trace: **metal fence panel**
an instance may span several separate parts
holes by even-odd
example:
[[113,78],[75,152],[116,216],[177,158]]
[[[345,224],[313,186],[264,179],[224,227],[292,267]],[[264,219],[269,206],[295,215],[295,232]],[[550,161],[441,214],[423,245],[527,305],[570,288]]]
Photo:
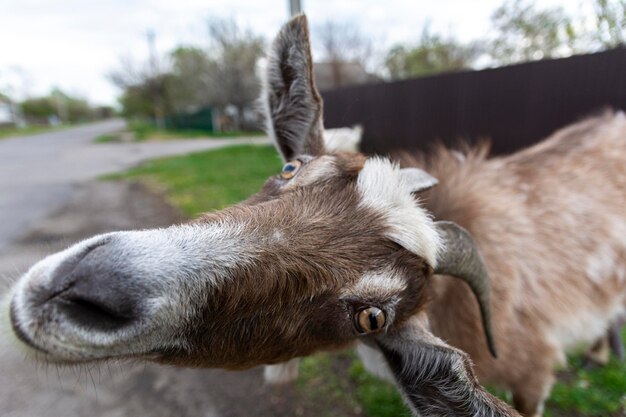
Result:
[[364,129],[362,148],[367,153],[388,153],[395,150],[428,149],[436,139],[453,146],[461,138],[473,142],[482,138],[489,138],[493,143],[492,154],[506,154],[527,146],[540,140],[559,128],[608,107],[626,110],[626,48],[622,47],[605,52],[560,59],[546,60],[487,70],[444,74],[410,80],[352,87],[322,92],[325,108],[325,126],[329,128],[361,124]]

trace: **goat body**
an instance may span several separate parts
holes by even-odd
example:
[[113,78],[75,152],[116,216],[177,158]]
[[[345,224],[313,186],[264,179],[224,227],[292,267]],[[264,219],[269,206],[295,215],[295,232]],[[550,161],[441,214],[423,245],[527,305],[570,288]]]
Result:
[[440,148],[427,161],[404,155],[402,163],[421,166],[440,180],[440,184],[424,195],[424,205],[436,218],[454,221],[470,231],[482,252],[490,275],[495,339],[498,343],[499,359],[493,359],[488,353],[482,335],[478,310],[468,288],[451,279],[436,280],[433,284],[434,298],[428,307],[432,332],[471,356],[481,383],[495,383],[512,390],[517,408],[528,415],[537,412],[552,386],[554,365],[564,362],[567,351],[582,344],[588,344],[603,336],[625,311],[626,295],[626,118],[624,113],[609,113],[588,119],[558,131],[546,140],[530,148],[507,157],[485,160],[486,146],[462,154]]

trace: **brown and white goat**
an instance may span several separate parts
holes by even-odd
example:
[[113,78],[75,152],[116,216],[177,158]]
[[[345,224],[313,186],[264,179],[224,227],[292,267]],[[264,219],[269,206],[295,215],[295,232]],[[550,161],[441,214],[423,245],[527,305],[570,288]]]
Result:
[[164,229],[109,233],[88,239],[37,263],[15,284],[6,309],[16,336],[36,358],[68,364],[122,357],[185,366],[240,369],[263,364],[277,364],[321,350],[342,348],[358,342],[363,352],[393,378],[416,415],[513,416],[517,413],[484,391],[476,378],[512,390],[516,408],[525,415],[539,414],[553,380],[553,370],[570,347],[600,338],[624,311],[626,291],[626,119],[622,114],[608,115],[565,128],[543,143],[509,157],[486,160],[484,148],[462,154],[441,149],[426,160],[403,159],[404,165],[421,167],[401,169],[387,159],[351,153],[331,153],[324,148],[321,99],[314,85],[306,19],[301,16],[287,23],[273,43],[265,92],[270,132],[287,164],[280,175],[270,178],[258,194],[221,212],[206,214],[193,222]]

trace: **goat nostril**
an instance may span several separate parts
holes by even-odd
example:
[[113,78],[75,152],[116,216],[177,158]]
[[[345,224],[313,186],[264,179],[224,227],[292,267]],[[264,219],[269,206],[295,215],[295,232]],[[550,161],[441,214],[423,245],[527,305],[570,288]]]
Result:
[[41,306],[58,297],[71,288],[75,283],[77,278],[74,272],[81,264],[81,263],[89,254],[108,243],[110,239],[103,239],[84,248],[81,252],[67,258],[59,265],[53,273],[51,282],[48,288],[41,288],[35,295],[32,300],[34,306]]
[[97,330],[106,331],[117,330],[126,326],[132,322],[134,318],[131,309],[120,306],[112,306],[105,302],[84,297],[74,294],[67,294],[58,298],[58,305],[68,319],[78,325]]
[[124,272],[117,262],[118,257],[115,242],[110,239],[103,239],[87,247],[83,250],[65,259],[51,273],[50,282],[33,297],[32,304],[45,310],[57,311],[64,322],[86,330],[109,332],[125,327],[135,321],[137,314],[141,309],[141,297],[138,285],[134,285],[130,292],[128,283],[132,281],[132,276]]

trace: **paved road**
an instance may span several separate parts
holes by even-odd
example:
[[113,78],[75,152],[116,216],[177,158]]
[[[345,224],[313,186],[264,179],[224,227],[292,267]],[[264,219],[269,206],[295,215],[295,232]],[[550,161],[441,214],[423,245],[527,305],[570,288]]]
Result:
[[185,153],[219,147],[228,144],[268,141],[262,138],[214,139],[201,140],[197,139],[158,142],[94,144],[93,139],[100,135],[120,130],[124,127],[124,120],[112,120],[70,129],[26,137],[12,138],[0,140],[0,250],[7,246],[10,241],[26,231],[28,227],[61,207],[71,194],[73,185],[106,173],[118,171],[138,163],[143,160],[161,156]]

